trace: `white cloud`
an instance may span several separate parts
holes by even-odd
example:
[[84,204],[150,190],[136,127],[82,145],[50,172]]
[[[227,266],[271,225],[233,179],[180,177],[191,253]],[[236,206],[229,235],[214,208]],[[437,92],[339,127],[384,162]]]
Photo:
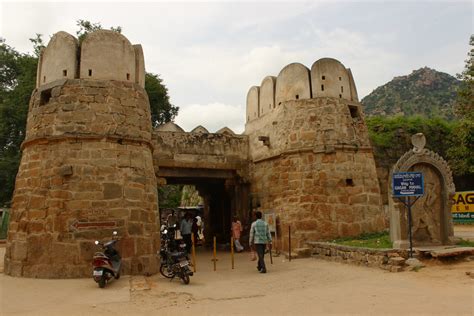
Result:
[[[109,3],[97,2],[65,3],[61,1],[34,4],[13,2],[0,5],[0,36],[7,38],[7,43],[21,51],[31,51],[31,44],[27,39],[37,33],[43,33],[46,40],[54,32],[62,30],[75,34],[75,21],[79,18],[101,23],[105,27],[120,25],[132,43],[143,44],[147,71],[160,74],[168,88],[172,103],[180,107],[178,120],[182,120],[183,127],[191,129],[201,124],[214,131],[226,125],[232,129],[242,129],[245,119],[244,106],[247,92],[251,86],[260,84],[266,75],[276,76],[285,65],[296,61],[309,67],[320,57],[334,57],[352,70],[360,98],[396,76],[406,74],[425,65],[452,73],[461,71],[467,50],[469,28],[472,24],[472,5],[459,3],[389,3],[342,1],[265,2],[182,2],[178,3],[154,1],[136,3]],[[215,115],[210,117],[203,114],[210,113]]]
[[190,131],[199,125],[205,127],[208,131],[212,133],[224,127],[228,127],[237,134],[242,133],[244,129],[245,115],[244,107],[240,105],[232,105],[220,103],[205,104],[207,105],[197,104],[192,104],[184,106],[180,109],[179,113],[174,122],[186,131]]

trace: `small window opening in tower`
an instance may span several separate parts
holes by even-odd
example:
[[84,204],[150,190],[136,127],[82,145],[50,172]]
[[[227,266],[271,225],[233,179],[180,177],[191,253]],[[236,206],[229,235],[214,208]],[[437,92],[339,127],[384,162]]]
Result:
[[63,76],[66,77],[67,77],[67,70],[63,70]]
[[339,94],[339,98],[342,98],[342,94]]
[[321,85],[321,91],[324,91],[324,85]]
[[349,105],[348,107],[349,107],[351,117],[355,119],[358,118],[359,118],[359,114],[358,107],[353,105]]
[[341,93],[343,93],[343,86],[341,86]]
[[346,182],[346,186],[354,186],[354,184],[353,179],[349,178],[348,178],[344,181]]
[[40,96],[40,106],[46,105],[50,100],[51,96],[51,90],[53,89],[49,89],[41,91]]
[[323,74],[322,79],[323,80],[325,80],[325,76]]
[[299,99],[299,95],[295,95],[295,98],[298,100]]
[[281,105],[281,102],[279,102],[278,105]]
[[339,77],[339,81],[342,81],[342,77]]
[[91,76],[92,76],[92,69],[89,69],[88,71],[88,75]]
[[127,80],[130,80],[130,75],[128,72],[126,75]]
[[46,80],[46,76],[43,77],[43,82],[47,81]]
[[248,115],[247,121],[250,121],[250,117]]

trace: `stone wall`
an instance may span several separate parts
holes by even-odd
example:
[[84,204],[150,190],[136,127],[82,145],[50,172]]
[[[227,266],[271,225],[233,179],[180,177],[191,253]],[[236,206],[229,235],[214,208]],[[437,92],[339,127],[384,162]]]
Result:
[[[384,218],[381,206],[381,199],[374,160],[360,108],[360,104],[336,98],[318,98],[305,100],[291,101],[283,103],[272,112],[258,120],[247,123],[245,134],[249,136],[251,165],[251,193],[254,200],[259,200],[254,204],[264,211],[269,210],[274,211],[279,218],[281,227],[280,235],[283,239],[283,245],[287,246],[288,226],[291,226],[293,234],[292,247],[301,247],[309,240],[323,240],[341,236],[354,236],[361,233],[379,231],[385,228]],[[263,135],[267,142],[260,140]]]
[[98,249],[94,244],[95,239],[108,240],[115,229],[121,238],[118,247],[123,257],[124,273],[140,274],[157,272],[156,250],[158,246],[156,181],[152,158],[150,113],[146,93],[138,84],[109,81],[77,80],[56,81],[40,87],[32,95],[22,158],[16,181],[5,260],[5,273],[15,276],[53,278],[90,277],[92,256]]
[[307,244],[311,249],[311,253],[312,257],[333,261],[371,267],[376,267],[393,272],[402,272],[405,265],[405,262],[408,257],[407,252],[402,250],[388,249],[378,249],[354,247],[322,242],[308,242]]
[[176,167],[200,169],[216,169],[235,170],[242,172],[247,169],[248,157],[248,140],[247,136],[232,135],[229,133],[212,133],[194,132],[190,133],[182,132],[160,131],[156,130],[153,132],[154,160],[157,168],[164,167]]

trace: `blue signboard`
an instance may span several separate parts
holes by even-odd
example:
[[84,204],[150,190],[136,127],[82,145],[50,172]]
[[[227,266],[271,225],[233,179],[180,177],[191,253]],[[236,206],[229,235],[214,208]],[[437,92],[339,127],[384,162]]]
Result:
[[392,190],[393,196],[397,197],[410,196],[422,196],[424,193],[424,187],[423,174],[420,172],[400,172],[393,174],[392,183]]

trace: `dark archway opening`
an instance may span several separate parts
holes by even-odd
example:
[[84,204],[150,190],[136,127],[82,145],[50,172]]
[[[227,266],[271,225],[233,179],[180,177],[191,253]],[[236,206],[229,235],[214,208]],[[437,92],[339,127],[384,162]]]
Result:
[[[160,182],[169,185],[194,185],[199,194],[203,200],[202,211],[200,211],[204,226],[205,245],[210,246],[213,242],[213,237],[215,236],[218,244],[223,245],[230,244],[231,236],[231,223],[233,215],[238,216],[245,228],[250,225],[250,218],[248,218],[248,185],[241,181],[234,171],[206,169],[166,168],[160,168],[159,174]],[[189,210],[192,213],[196,211]]]

